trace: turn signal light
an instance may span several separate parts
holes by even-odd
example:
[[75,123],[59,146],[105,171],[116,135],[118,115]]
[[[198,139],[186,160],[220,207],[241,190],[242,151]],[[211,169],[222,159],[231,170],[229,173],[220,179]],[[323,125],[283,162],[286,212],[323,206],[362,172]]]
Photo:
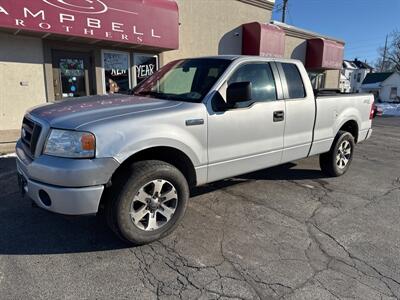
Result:
[[90,134],[83,134],[81,138],[81,141],[82,149],[87,151],[91,151],[95,150],[95,139],[94,135]]

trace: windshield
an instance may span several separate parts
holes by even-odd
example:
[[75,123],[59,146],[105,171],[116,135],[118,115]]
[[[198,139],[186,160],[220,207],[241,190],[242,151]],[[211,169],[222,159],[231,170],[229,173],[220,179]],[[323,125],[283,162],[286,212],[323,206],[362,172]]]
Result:
[[231,62],[230,60],[218,59],[207,59],[194,59],[180,60],[169,63],[136,87],[133,92],[134,95],[165,99],[195,102],[201,102],[212,87],[224,72]]

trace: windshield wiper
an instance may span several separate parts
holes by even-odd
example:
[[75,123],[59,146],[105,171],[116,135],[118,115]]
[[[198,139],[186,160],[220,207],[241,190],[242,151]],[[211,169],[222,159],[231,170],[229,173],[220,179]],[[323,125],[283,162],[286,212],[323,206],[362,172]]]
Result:
[[175,95],[169,94],[160,93],[152,91],[141,91],[143,92],[136,93],[133,95],[142,96],[151,96],[157,98],[170,100],[168,99],[174,99]]
[[150,96],[156,98],[168,100],[182,101],[187,102],[195,102],[193,103],[199,102],[199,99],[196,99],[188,97],[187,94],[171,94],[161,93],[153,91],[141,91],[143,92],[134,93],[134,95],[139,96]]
[[143,92],[134,93],[134,95],[143,96],[149,95],[158,94],[157,92],[149,91],[141,91]]
[[164,94],[152,91],[143,91],[138,93],[135,95],[148,96],[146,95],[153,96],[160,96]]

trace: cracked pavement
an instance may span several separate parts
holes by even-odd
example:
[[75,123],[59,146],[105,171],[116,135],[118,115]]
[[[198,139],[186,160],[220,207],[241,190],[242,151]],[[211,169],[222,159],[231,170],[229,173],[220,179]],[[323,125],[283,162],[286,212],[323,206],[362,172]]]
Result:
[[339,178],[328,178],[320,172],[316,157],[214,183],[194,190],[186,215],[182,223],[172,235],[154,244],[133,248],[126,247],[111,233],[99,217],[69,217],[52,214],[31,206],[29,201],[20,197],[16,183],[14,158],[0,158],[0,299],[126,299],[381,299],[400,299],[400,118],[383,118],[374,120],[374,133],[370,140],[357,146],[352,166],[347,174]]

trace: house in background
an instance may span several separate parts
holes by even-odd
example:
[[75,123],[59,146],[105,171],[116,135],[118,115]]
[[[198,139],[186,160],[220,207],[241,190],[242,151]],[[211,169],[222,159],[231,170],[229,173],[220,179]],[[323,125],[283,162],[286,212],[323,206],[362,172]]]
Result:
[[343,93],[351,93],[351,88],[350,81],[345,75],[341,73],[340,76],[339,88],[342,94]]
[[[361,86],[363,81],[367,75],[368,74],[373,72],[373,68],[365,62],[360,61],[356,58],[354,61],[344,60],[343,63],[342,74],[349,80],[350,84],[350,91],[348,92],[355,93],[359,93],[361,90]],[[340,87],[342,91],[344,88]]]
[[[353,71],[354,73],[357,69],[357,67],[352,61],[346,60],[344,60],[342,66],[341,75],[341,79],[339,87],[341,91],[342,92],[346,93],[350,93],[352,92],[351,85],[351,79],[353,75]],[[348,87],[345,86],[348,85]]]
[[389,72],[387,73],[371,73],[366,76],[362,83],[361,88],[361,92],[366,92],[375,94],[375,99],[379,102],[400,102],[400,72]]

